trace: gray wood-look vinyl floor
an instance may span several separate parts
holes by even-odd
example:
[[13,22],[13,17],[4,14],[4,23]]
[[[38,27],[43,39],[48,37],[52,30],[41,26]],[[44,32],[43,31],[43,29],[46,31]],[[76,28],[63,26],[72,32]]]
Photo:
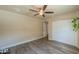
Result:
[[51,41],[46,38],[42,38],[42,39],[37,40],[27,43],[13,47],[10,48],[10,53],[13,54],[78,54],[79,53],[79,49],[75,47],[62,43],[54,41]]

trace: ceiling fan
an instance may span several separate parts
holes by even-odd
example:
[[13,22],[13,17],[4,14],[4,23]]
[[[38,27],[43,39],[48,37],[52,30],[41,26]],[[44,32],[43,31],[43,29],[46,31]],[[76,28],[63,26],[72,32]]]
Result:
[[47,5],[44,5],[43,8],[39,8],[33,9],[28,9],[31,11],[36,12],[36,14],[34,16],[40,15],[44,17],[45,17],[45,14],[51,14],[55,12],[51,11],[45,11],[47,7]]

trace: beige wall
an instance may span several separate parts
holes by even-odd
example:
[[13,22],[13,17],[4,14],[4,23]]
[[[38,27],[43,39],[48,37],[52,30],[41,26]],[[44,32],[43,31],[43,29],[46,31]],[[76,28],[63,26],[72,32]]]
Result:
[[[42,21],[41,20],[34,17],[24,16],[26,15],[21,15],[19,14],[6,11],[0,10],[0,33],[1,31],[0,36],[5,38],[1,39],[0,40],[0,47],[4,46],[4,47],[9,45],[18,43],[23,42],[25,42],[29,40],[36,39],[42,37]],[[2,46],[1,44],[2,42]]]
[[77,11],[73,11],[66,13],[58,15],[55,15],[54,17],[54,21],[55,21],[58,20],[56,21],[60,20],[71,19],[75,16],[79,16],[79,10],[75,10]]
[[[69,13],[61,14],[61,15],[55,15],[52,17],[52,21],[51,18],[49,18],[50,21],[49,21],[49,23],[52,23],[50,24],[48,29],[49,29],[49,37],[51,38],[49,40],[56,40],[56,41],[59,41],[64,43],[66,43],[71,45],[73,45],[78,47],[79,46],[79,38],[78,37],[79,35],[77,35],[77,33],[74,33],[70,27],[71,27],[71,24],[70,23],[71,21],[70,21],[74,16],[79,16],[79,11],[73,11],[73,12],[69,12]],[[69,32],[67,31],[68,33],[65,33],[66,32],[60,31],[61,30],[64,28],[64,29],[66,28],[66,29],[71,30]],[[60,37],[61,37],[60,34],[64,34],[62,36],[65,36],[65,40],[61,40],[64,39],[64,38],[61,39]],[[67,36],[67,38],[66,37],[65,35],[67,35],[67,34],[71,36]],[[51,31],[50,29],[52,29]],[[61,32],[59,33],[59,32]],[[68,38],[68,37],[70,37]],[[55,38],[57,38],[55,39]],[[71,38],[69,39],[69,38]],[[58,24],[59,24],[59,25]],[[50,27],[51,26],[51,27]],[[61,26],[62,26],[62,27]],[[62,28],[62,29],[61,28]],[[55,30],[55,31],[54,31]],[[57,30],[57,31],[56,30]],[[59,31],[59,32],[58,32]],[[59,35],[58,35],[59,34]],[[74,39],[73,39],[74,38]],[[67,40],[66,40],[67,39]]]

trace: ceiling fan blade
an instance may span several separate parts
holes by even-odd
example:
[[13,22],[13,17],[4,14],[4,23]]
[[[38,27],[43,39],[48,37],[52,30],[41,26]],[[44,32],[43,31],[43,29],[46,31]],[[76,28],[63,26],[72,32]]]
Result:
[[47,13],[53,13],[55,12],[47,11],[49,12],[44,12]]
[[47,7],[47,5],[44,5],[43,8],[43,12]]
[[45,17],[45,15],[41,15],[44,17]]
[[35,16],[39,15],[37,14],[33,15]]
[[37,10],[29,9],[31,11],[37,12]]

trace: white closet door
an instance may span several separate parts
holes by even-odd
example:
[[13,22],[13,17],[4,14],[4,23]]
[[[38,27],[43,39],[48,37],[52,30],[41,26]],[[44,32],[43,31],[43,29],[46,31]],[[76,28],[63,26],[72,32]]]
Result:
[[47,25],[44,21],[43,24],[43,37],[47,36]]

